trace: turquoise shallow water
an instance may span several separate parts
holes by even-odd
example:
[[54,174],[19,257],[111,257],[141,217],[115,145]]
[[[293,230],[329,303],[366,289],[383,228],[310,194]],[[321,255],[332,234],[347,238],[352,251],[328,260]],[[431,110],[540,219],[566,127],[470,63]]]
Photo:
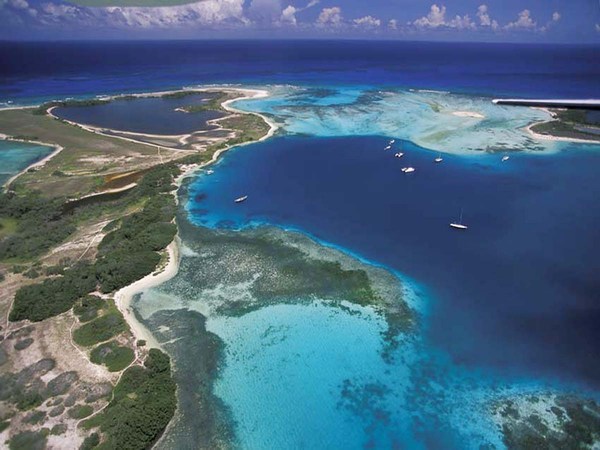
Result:
[[50,147],[3,140],[0,140],[0,184],[4,184],[11,177],[31,164],[45,157],[54,150]]
[[[519,127],[539,118],[536,112],[518,111],[514,120],[477,98],[444,96],[443,103],[448,110],[480,111],[487,119],[464,118],[464,129],[436,142],[444,146],[453,141],[441,165],[432,163],[437,153],[399,138],[391,151],[383,150],[393,133],[377,137],[384,127],[396,127],[401,138],[410,129],[420,136],[445,136],[457,116],[416,115],[396,110],[405,94],[394,94],[387,105],[341,89],[337,92],[312,91],[241,104],[245,108],[270,113],[290,135],[234,150],[217,164],[212,175],[200,175],[190,187],[187,209],[194,224],[222,229],[272,225],[304,231],[320,240],[405,274],[426,286],[432,297],[420,297],[420,310],[425,312],[417,338],[404,340],[391,361],[381,359],[381,331],[385,324],[370,311],[349,312],[320,305],[271,306],[238,318],[210,316],[206,326],[224,340],[226,358],[214,391],[229,406],[241,448],[325,448],[480,448],[481,444],[503,449],[502,436],[491,406],[504,397],[521,398],[529,393],[580,390],[597,397],[597,359],[588,357],[598,352],[593,296],[598,258],[589,245],[596,240],[600,215],[589,208],[598,192],[596,147],[532,141]],[[524,151],[502,164],[500,155],[475,154],[483,145]],[[469,233],[458,234],[447,226],[464,206]],[[411,177],[401,173],[399,168],[410,164],[418,169]],[[231,201],[242,194],[250,196],[243,205]],[[241,285],[231,292],[222,287],[225,296],[248,289]],[[400,160],[392,156],[399,148],[407,154]],[[397,125],[394,111],[403,118]]]
[[[334,139],[293,152],[298,140],[249,146],[229,155],[200,189],[210,193],[206,200],[189,208],[193,218],[224,226],[266,222],[299,229],[376,262],[388,265],[426,284],[431,296],[420,298],[427,313],[419,331],[424,335],[402,344],[392,365],[380,359],[382,320],[367,309],[352,313],[319,303],[271,306],[233,319],[210,311],[212,302],[246,298],[255,273],[240,284],[229,279],[241,269],[238,254],[233,254],[218,286],[209,289],[200,281],[188,292],[174,292],[172,284],[145,293],[135,307],[142,314],[156,302],[165,315],[178,308],[180,317],[194,309],[207,314],[209,328],[223,336],[226,355],[214,389],[230,409],[234,431],[241,448],[354,448],[363,446],[438,449],[477,448],[484,442],[502,448],[499,430],[492,425],[486,404],[497,396],[522,394],[540,388],[539,376],[499,377],[480,368],[482,360],[496,360],[501,368],[516,360],[542,368],[549,361],[559,375],[581,376],[598,361],[596,293],[598,265],[593,245],[597,240],[597,158],[583,149],[532,141],[520,128],[545,114],[521,109],[491,109],[488,98],[394,90],[399,86],[488,95],[575,98],[597,97],[599,65],[595,47],[373,42],[228,42],[68,43],[5,44],[0,50],[9,64],[1,84],[1,99],[30,104],[39,99],[173,88],[201,83],[291,84],[316,87],[312,92],[282,93],[281,98],[242,105],[248,109],[271,113],[287,132]],[[420,144],[420,150],[407,143],[418,178],[399,178],[391,159],[371,159],[360,147],[380,149],[391,136]],[[183,342],[175,367],[192,383],[200,384],[190,360],[203,361],[191,348],[202,341],[194,331],[202,326],[193,320],[182,337],[174,325],[166,347]],[[515,158],[504,168],[489,158],[460,160],[450,155],[488,148],[554,151],[554,156]],[[184,250],[185,279],[206,272],[215,258],[198,243]],[[198,403],[197,409],[185,410],[197,430],[208,427],[195,385],[185,390],[188,404]],[[462,205],[471,228],[468,235],[456,237],[446,227]],[[446,177],[439,179],[430,164],[437,151],[445,152]],[[231,199],[250,192],[250,202],[234,210]],[[479,112],[485,120],[452,115],[460,110]],[[189,448],[191,429],[181,431],[181,448]],[[365,85],[384,92],[361,96]],[[505,264],[488,267],[490,254]],[[524,270],[511,270],[516,260]],[[518,288],[532,286],[523,296]],[[481,269],[482,277],[468,271]]]

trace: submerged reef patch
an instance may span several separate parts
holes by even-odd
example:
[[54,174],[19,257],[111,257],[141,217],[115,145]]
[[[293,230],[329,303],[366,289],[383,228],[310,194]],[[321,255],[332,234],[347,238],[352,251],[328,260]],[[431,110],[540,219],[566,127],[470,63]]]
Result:
[[543,448],[554,449],[589,449],[596,448],[600,443],[600,406],[596,401],[571,395],[541,394],[530,395],[500,400],[493,405],[492,410],[501,428],[505,445],[510,449],[539,449]]
[[418,145],[436,151],[461,154],[477,152],[532,151],[546,151],[556,148],[556,142],[535,140],[524,128],[532,123],[550,119],[548,112],[525,107],[512,107],[492,104],[491,98],[430,91],[391,89],[386,90],[358,89],[354,87],[320,90],[287,86],[273,89],[270,97],[264,99],[238,102],[236,106],[244,110],[269,114],[287,133],[317,136],[366,136],[383,135],[410,141]]

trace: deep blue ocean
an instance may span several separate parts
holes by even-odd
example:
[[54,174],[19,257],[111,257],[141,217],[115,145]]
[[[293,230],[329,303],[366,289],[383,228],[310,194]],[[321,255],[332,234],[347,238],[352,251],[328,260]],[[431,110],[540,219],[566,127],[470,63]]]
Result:
[[[457,364],[478,368],[485,367],[506,375],[548,377],[557,380],[583,382],[600,389],[600,318],[599,291],[600,258],[593,243],[600,240],[600,210],[593,206],[600,196],[600,185],[597,181],[600,154],[574,146],[556,156],[520,155],[503,164],[499,155],[455,156],[445,154],[443,163],[434,163],[436,154],[406,142],[401,144],[405,155],[400,162],[384,149],[386,138],[368,137],[332,138],[282,137],[236,150],[222,159],[213,175],[200,177],[191,189],[190,211],[194,221],[208,226],[233,227],[274,223],[287,228],[306,230],[318,239],[348,249],[369,260],[386,265],[426,286],[431,295],[427,331],[434,346],[447,350]],[[468,233],[451,229],[448,223],[457,221],[462,208]],[[414,174],[404,175],[399,169],[407,164],[418,168]],[[246,194],[250,198],[240,206],[230,200]]]
[[[394,391],[407,380],[400,365],[391,369],[378,358],[380,318],[362,319],[323,308],[279,305],[233,319],[215,319],[209,326],[239,359],[229,359],[215,390],[235,417],[238,437],[244,448],[359,448],[367,442],[383,448],[476,448],[480,441],[500,446],[497,430],[474,411],[490,398],[484,392],[505,388],[579,390],[597,398],[600,391],[600,271],[599,146],[566,143],[545,152],[517,152],[504,164],[499,153],[448,151],[439,165],[432,161],[439,153],[392,133],[395,103],[384,96],[380,103],[366,101],[386,90],[412,92],[396,101],[422,99],[410,89],[446,91],[456,95],[443,108],[490,110],[489,97],[568,98],[600,98],[600,47],[582,46],[337,41],[250,41],[180,42],[0,43],[0,103],[31,104],[50,99],[149,91],[209,84],[288,85],[313,88],[308,93],[263,103],[244,102],[239,107],[302,118],[297,135],[283,128],[275,138],[226,152],[210,176],[198,175],[190,185],[189,216],[193,223],[215,227],[277,226],[297,230],[376,265],[382,265],[415,284],[423,295],[422,343],[413,356],[418,375],[410,378],[411,389]],[[341,381],[354,376],[369,381],[378,380],[395,393],[389,400],[392,420],[366,424],[363,417],[343,411],[336,402]],[[352,114],[365,114],[360,125],[378,120],[376,108],[389,100],[385,126],[364,135],[327,135],[323,130],[353,130]],[[504,116],[481,127],[464,128],[495,139],[511,121]],[[393,136],[405,156],[400,160],[382,149]],[[338,119],[344,124],[312,133],[309,125]],[[448,227],[462,212],[469,231],[459,232]],[[534,150],[535,143],[521,138],[518,149]],[[261,347],[269,332],[277,336],[272,347]],[[408,165],[418,168],[414,174],[404,175],[399,168]],[[231,202],[242,194],[250,197],[241,205]],[[503,142],[508,150],[516,135],[507,135]],[[452,125],[457,118],[449,113],[443,119]],[[512,127],[523,127],[523,115]],[[419,114],[401,119],[419,121]]]
[[366,85],[449,90],[474,94],[559,98],[600,97],[600,50],[598,46],[404,42],[382,41],[245,41],[104,42],[46,42],[30,43],[0,42],[0,101],[34,101],[48,98],[145,91],[149,89],[177,88],[184,85],[233,83],[325,85]]

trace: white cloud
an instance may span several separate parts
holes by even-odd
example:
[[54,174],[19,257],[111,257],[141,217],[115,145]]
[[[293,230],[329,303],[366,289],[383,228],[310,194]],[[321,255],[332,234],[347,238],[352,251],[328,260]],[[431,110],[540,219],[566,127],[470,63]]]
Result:
[[476,25],[468,15],[461,16],[457,14],[452,20],[446,20],[446,7],[433,4],[430,8],[429,14],[414,21],[413,25],[419,28],[437,28],[442,27],[453,28],[462,30],[465,29],[475,29]]
[[392,29],[393,30],[397,30],[398,28],[398,21],[395,19],[390,19],[388,23],[388,28]]
[[600,24],[596,23],[598,24],[595,24],[595,28],[596,32],[599,32],[600,34]]
[[413,23],[416,26],[422,28],[436,28],[445,24],[446,7],[444,6],[439,7],[436,3],[430,6],[430,11],[428,15],[415,20]]
[[297,20],[295,16],[295,15],[298,11],[298,9],[291,5],[289,5],[282,11],[280,20],[282,23],[286,23],[290,24],[295,25],[297,24]]
[[180,28],[190,26],[208,26],[233,22],[238,24],[248,22],[244,15],[243,6],[244,0],[204,0],[196,3],[166,7],[122,7],[88,8],[59,3],[44,3],[39,8],[39,21],[45,24],[72,23],[83,26],[87,25],[134,29],[169,28]]
[[281,11],[281,16],[279,20],[281,24],[286,24],[297,25],[296,14],[319,4],[319,0],[311,0],[305,7],[301,8],[294,7],[293,5],[289,5]]
[[489,27],[493,30],[498,30],[499,26],[497,21],[492,19],[489,14],[488,5],[483,4],[478,7],[476,15],[479,19],[480,26],[485,27]]
[[552,21],[557,22],[561,19],[561,17],[560,13],[556,12],[555,11],[552,15]]
[[342,24],[342,12],[340,7],[332,7],[330,8],[324,8],[319,15],[316,22],[318,26],[338,26]]
[[518,18],[515,22],[511,22],[505,26],[508,29],[527,29],[531,30],[536,28],[536,23],[533,19],[529,10],[525,9],[519,13]]
[[461,17],[458,15],[453,19],[444,25],[452,28],[456,28],[460,30],[469,29],[476,29],[476,24],[470,19],[469,15],[465,15]]
[[360,18],[354,19],[353,22],[357,27],[370,28],[375,28],[380,26],[381,25],[381,21],[380,20],[369,15],[370,16],[365,16]]

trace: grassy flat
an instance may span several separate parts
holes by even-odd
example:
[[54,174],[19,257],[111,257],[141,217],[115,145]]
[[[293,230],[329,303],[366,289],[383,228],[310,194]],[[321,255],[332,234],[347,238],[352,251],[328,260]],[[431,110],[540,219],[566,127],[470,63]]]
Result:
[[127,141],[90,132],[77,126],[68,124],[46,115],[33,114],[33,109],[0,111],[0,133],[62,146],[64,150],[52,158],[40,169],[23,174],[18,180],[15,187],[18,192],[37,190],[48,197],[84,195],[93,192],[104,183],[105,177],[128,170],[141,170],[184,155],[180,152],[161,148],[159,155],[156,147]]

